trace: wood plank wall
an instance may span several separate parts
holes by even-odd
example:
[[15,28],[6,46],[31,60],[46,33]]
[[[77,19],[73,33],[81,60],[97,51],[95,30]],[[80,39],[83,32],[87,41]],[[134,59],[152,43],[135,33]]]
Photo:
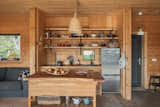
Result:
[[37,38],[36,43],[36,63],[37,61],[36,66],[36,71],[39,71],[39,66],[42,65],[46,64],[46,58],[42,57],[46,55],[46,53],[45,48],[44,50],[42,43],[43,45],[42,40],[43,42],[42,37],[44,35],[45,23],[45,16],[43,12],[39,10],[36,11],[38,11],[37,14],[37,29],[38,27],[37,32],[37,36],[36,40]]
[[37,40],[36,42],[37,38],[37,30],[38,32],[37,23],[37,16],[38,12],[37,8],[33,8],[30,10],[29,21],[29,38],[30,42],[29,47],[30,51],[29,55],[30,53],[30,65],[29,63],[30,67],[30,74],[34,74],[36,70],[37,65],[36,60],[37,62],[36,49],[37,51],[36,46]]
[[0,67],[29,67],[29,38],[28,34],[29,35],[28,31],[29,31],[28,27],[29,23],[29,20],[28,15],[0,15],[0,33],[4,34],[7,33],[20,33],[21,35],[21,61],[19,62],[0,62]]
[[123,51],[126,57],[127,62],[123,72],[125,72],[125,74],[121,77],[123,81],[124,77],[125,79],[125,80],[123,84],[125,84],[122,91],[124,91],[125,95],[126,96],[123,96],[125,99],[130,100],[132,99],[131,86],[131,67],[132,63],[130,62],[132,62],[131,55],[131,31],[132,27],[131,29],[131,19],[132,21],[131,12],[131,8],[124,8],[123,13]]
[[[133,16],[133,20],[132,24],[133,26],[133,30],[131,31],[136,32],[139,26],[143,26],[142,27],[147,34],[148,43],[147,46],[148,46],[147,51],[148,57],[147,55],[148,64],[147,69],[148,67],[148,75],[155,74],[160,74],[160,29],[159,31],[160,27],[160,16]],[[152,59],[155,58],[158,60],[155,62],[153,62]]]
[[[36,70],[35,67],[40,65],[44,65],[47,58],[45,58],[45,54],[46,54],[42,48],[41,48],[38,50],[36,50],[37,47],[41,45],[41,39],[40,39],[43,34],[44,27],[68,27],[70,20],[71,16],[61,16],[63,17],[48,16],[44,17],[42,13],[34,9],[30,11],[30,16],[1,16],[0,19],[0,33],[20,33],[22,36],[21,42],[22,46],[22,59],[20,63],[4,63],[0,62],[0,66],[4,66],[4,67],[8,66],[17,67],[23,67],[23,66],[32,68],[33,72],[32,73]],[[81,16],[80,19],[82,27],[97,28],[108,28],[112,26],[113,27],[117,27],[118,32],[117,33],[119,37],[121,49],[124,44],[122,43],[123,41],[123,19],[122,10],[121,10],[117,13],[119,14],[109,15],[99,15],[97,16],[93,15],[85,16]],[[127,95],[125,96],[124,97],[124,98],[129,99],[131,98],[130,92],[130,84],[128,83],[126,83],[126,90],[124,90]],[[97,61],[96,60],[96,64],[97,64],[101,63],[99,61],[100,56],[99,55],[100,53],[97,49],[96,52],[97,57],[99,57]],[[33,49],[34,53],[32,54],[31,50],[32,51]],[[51,59],[52,55],[51,57],[48,57],[48,59]],[[80,53],[78,49],[78,54]],[[40,56],[35,56],[38,54]],[[112,15],[112,19],[111,17]],[[32,36],[33,34],[33,38]],[[33,44],[33,48],[32,46]]]
[[[123,30],[122,23],[122,11],[118,11],[120,12],[110,15],[104,14],[100,15],[96,15],[80,16],[79,17],[81,24],[82,27],[85,28],[109,28],[113,27],[117,28],[117,33],[120,39],[120,46],[122,46],[122,28]],[[87,61],[83,61],[82,56],[81,58],[81,53],[79,49],[74,50],[74,49],[69,50],[69,49],[64,53],[65,49],[49,50],[50,49],[46,50],[47,54],[47,64],[55,64],[55,57],[59,57],[57,55],[62,55],[60,56],[62,59],[60,60],[65,60],[66,58],[67,57],[71,55],[76,54],[77,57],[83,62],[80,62],[84,64],[88,64],[91,62]],[[61,28],[65,27],[65,28],[69,26],[70,20],[72,16],[47,16],[46,14],[45,22],[45,26],[48,27],[57,27]],[[98,49],[94,49],[95,51],[96,56],[95,60],[95,64],[100,64],[100,50]],[[91,31],[90,33],[96,33],[95,31]],[[55,50],[56,51],[56,55],[53,54],[55,54]],[[64,32],[65,35],[67,33],[65,32]],[[61,33],[63,34],[63,32],[59,32]],[[65,39],[64,41],[61,42],[65,42]],[[89,41],[86,42],[89,43]],[[90,42],[92,42],[91,40]],[[102,42],[104,42],[103,40]]]
[[[101,15],[96,15],[80,16],[78,17],[80,21],[82,27],[97,28],[102,28],[117,27],[117,14],[115,15],[108,15],[105,14]],[[68,27],[71,19],[73,17],[71,16],[46,16],[46,27]]]

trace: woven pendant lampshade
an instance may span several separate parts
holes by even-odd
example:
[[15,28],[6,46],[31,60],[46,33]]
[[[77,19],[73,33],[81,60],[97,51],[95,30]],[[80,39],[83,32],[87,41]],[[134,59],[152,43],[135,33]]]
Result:
[[80,34],[81,34],[82,29],[80,23],[79,18],[78,20],[77,14],[78,6],[76,6],[76,12],[75,10],[74,15],[71,19],[69,26],[69,32],[71,33],[75,33],[79,35]]
[[80,22],[77,16],[77,13],[75,12],[73,17],[70,22],[69,27],[69,32],[72,33],[80,34],[82,29],[81,28]]

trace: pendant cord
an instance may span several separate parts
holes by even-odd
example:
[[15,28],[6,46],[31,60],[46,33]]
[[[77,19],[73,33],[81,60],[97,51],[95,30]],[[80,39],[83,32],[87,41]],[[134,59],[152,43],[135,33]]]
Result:
[[77,17],[79,9],[80,8],[78,8],[80,4],[79,1],[80,0],[76,0],[76,1],[75,5],[76,3],[75,8],[75,14]]

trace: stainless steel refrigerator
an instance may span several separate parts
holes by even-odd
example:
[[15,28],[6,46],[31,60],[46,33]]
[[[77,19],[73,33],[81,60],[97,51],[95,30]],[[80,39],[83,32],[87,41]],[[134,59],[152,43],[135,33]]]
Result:
[[103,93],[114,92],[120,92],[120,70],[119,66],[120,52],[120,48],[102,48],[101,51],[101,57],[102,71],[102,75],[104,79],[104,81],[102,85],[102,91]]

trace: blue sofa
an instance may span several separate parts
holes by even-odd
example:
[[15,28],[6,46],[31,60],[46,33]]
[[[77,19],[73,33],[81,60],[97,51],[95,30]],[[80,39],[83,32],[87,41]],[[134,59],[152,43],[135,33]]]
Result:
[[18,68],[14,68],[8,67],[10,68],[0,68],[0,97],[27,97],[28,95],[28,82],[23,80],[23,78],[24,76],[28,76],[29,74],[29,68],[22,68],[16,67]]

